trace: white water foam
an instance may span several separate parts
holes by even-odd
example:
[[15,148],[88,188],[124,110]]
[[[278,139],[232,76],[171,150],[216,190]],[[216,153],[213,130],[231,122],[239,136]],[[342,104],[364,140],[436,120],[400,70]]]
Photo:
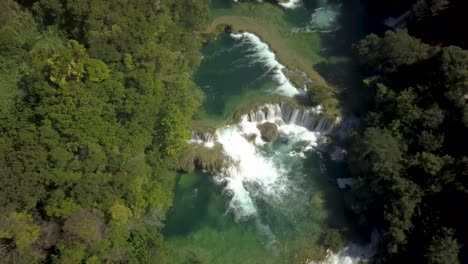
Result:
[[315,9],[313,14],[311,15],[311,19],[309,23],[310,24],[306,26],[306,30],[312,32],[316,31],[323,32],[329,32],[334,31],[338,29],[337,22],[338,17],[340,13],[339,6],[329,5],[331,6],[326,6]]
[[213,148],[215,145],[215,136],[212,134],[208,132],[202,133],[202,134],[195,132],[192,131],[191,134],[191,139],[188,140],[188,143],[191,144],[197,144],[202,145],[207,148]]
[[[273,248],[276,240],[269,227],[261,223],[258,216],[259,212],[256,207],[256,200],[259,199],[270,204],[281,203],[282,199],[291,195],[297,189],[287,176],[289,172],[279,164],[275,163],[273,159],[262,154],[257,146],[265,144],[257,127],[260,123],[271,122],[277,124],[280,137],[288,138],[296,142],[303,142],[305,146],[299,151],[290,151],[288,154],[299,157],[303,157],[305,152],[314,149],[319,143],[321,137],[328,132],[312,131],[301,125],[306,119],[298,119],[299,114],[290,114],[285,116],[280,105],[267,104],[257,110],[244,115],[239,123],[218,130],[216,134],[218,142],[223,145],[224,151],[231,161],[231,165],[215,177],[216,182],[225,185],[224,190],[231,198],[228,211],[233,213],[237,221],[242,221],[254,218],[259,228],[269,239],[269,245]],[[378,239],[378,233],[373,231],[372,242],[367,245],[362,245],[351,243],[344,249],[336,254],[329,251],[325,260],[320,262],[310,261],[306,264],[357,264],[361,261],[371,259],[375,252]],[[308,114],[319,114],[321,108],[315,108],[313,112],[309,110]],[[255,141],[248,140],[255,134]]]
[[[294,187],[288,178],[288,171],[270,157],[263,154],[257,147],[266,143],[261,139],[261,134],[257,125],[267,122],[277,124],[280,137],[289,139],[295,142],[302,142],[303,147],[298,150],[289,150],[290,155],[305,158],[305,153],[316,147],[325,131],[314,131],[308,128],[322,128],[321,121],[313,121],[313,118],[306,118],[306,114],[314,116],[320,113],[321,107],[302,110],[303,112],[295,111],[285,106],[271,104],[267,104],[256,110],[243,115],[239,123],[219,129],[216,134],[217,141],[223,145],[224,153],[230,160],[231,164],[215,177],[216,182],[225,185],[224,190],[231,198],[228,211],[233,213],[237,221],[242,221],[257,216],[258,212],[254,201],[260,199],[270,204],[281,203],[282,198],[290,194]],[[319,124],[314,127],[313,123]]]
[[274,78],[278,85],[276,91],[283,95],[292,97],[300,93],[298,89],[292,85],[283,72],[285,66],[278,62],[275,54],[269,47],[269,46],[258,37],[251,33],[246,32],[233,34],[232,32],[231,37],[237,40],[247,42],[253,46],[250,50],[254,53],[251,56],[253,62],[260,62],[268,68],[268,72],[271,72]]
[[329,32],[334,31],[338,29],[338,18],[340,14],[340,10],[341,6],[334,4],[329,4],[327,0],[321,0],[319,3],[320,7],[315,9],[311,16],[311,21],[310,19],[309,25],[306,26],[305,30],[311,32],[317,31],[322,32]]
[[[279,199],[284,195],[288,193],[288,183],[283,170],[275,164],[271,158],[265,157],[259,152],[255,145],[248,141],[247,136],[253,133],[259,135],[260,133],[253,122],[249,122],[245,116],[238,125],[229,126],[218,131],[218,140],[223,146],[225,154],[230,158],[231,164],[215,177],[216,182],[225,184],[224,190],[231,198],[229,205],[229,211],[233,212],[236,220],[241,221],[246,220],[258,214],[254,201],[257,198],[272,201]],[[255,126],[255,131],[252,126]]]
[[310,261],[306,264],[358,264],[364,261],[368,261],[372,259],[376,252],[379,241],[379,236],[378,232],[374,229],[371,235],[371,241],[366,245],[362,245],[351,243],[338,253],[333,253],[329,251],[325,259],[326,260],[315,262],[317,261]]
[[319,7],[314,10],[311,15],[309,22],[306,26],[298,28],[293,29],[293,32],[317,32],[326,33],[335,31],[339,29],[338,19],[340,15],[341,9],[341,4],[332,4],[328,3],[328,0],[319,1]]
[[286,2],[280,2],[279,5],[283,6],[285,8],[290,9],[294,9],[299,7],[302,6],[302,0],[289,0]]
[[[291,130],[291,126],[287,127],[283,127],[284,132],[294,132],[297,134],[289,136],[297,136],[300,134],[305,135],[309,135],[309,133],[299,133],[302,132],[307,132],[308,130],[316,132],[320,132],[324,134],[328,134],[340,120],[340,119],[335,120],[335,122],[331,122],[328,118],[322,116],[323,107],[321,106],[298,109],[283,103],[284,104],[266,104],[260,107],[255,111],[250,111],[247,115],[250,121],[258,123],[270,122],[280,125],[286,124],[299,126]],[[281,133],[281,126],[280,131]]]

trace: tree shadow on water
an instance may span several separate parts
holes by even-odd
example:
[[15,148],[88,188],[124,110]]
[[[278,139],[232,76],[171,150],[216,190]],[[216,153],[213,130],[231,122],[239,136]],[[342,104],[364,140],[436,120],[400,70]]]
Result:
[[344,114],[349,113],[353,113],[358,114],[367,109],[368,97],[368,91],[362,86],[362,76],[357,65],[350,59],[345,59],[332,62],[322,62],[314,66],[315,70],[331,85],[335,87],[337,92],[337,96]]

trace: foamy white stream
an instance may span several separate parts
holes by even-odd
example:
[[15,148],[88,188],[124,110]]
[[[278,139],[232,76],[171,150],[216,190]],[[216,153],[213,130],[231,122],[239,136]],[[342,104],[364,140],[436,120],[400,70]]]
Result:
[[262,41],[259,37],[251,33],[246,32],[233,34],[232,32],[231,37],[237,40],[247,42],[253,46],[249,51],[253,52],[250,56],[252,62],[259,62],[266,66],[268,70],[273,76],[278,85],[277,86],[276,91],[280,94],[287,96],[294,96],[300,93],[298,89],[292,85],[283,72],[285,66],[280,63],[276,58],[275,54],[269,47],[266,43]]

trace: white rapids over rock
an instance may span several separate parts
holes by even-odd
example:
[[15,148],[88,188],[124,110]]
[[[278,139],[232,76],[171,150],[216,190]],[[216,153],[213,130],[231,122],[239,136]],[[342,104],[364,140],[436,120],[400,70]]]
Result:
[[276,58],[275,54],[266,43],[262,41],[259,37],[251,33],[245,32],[243,33],[232,33],[231,37],[237,40],[247,42],[252,45],[252,48],[248,51],[252,51],[253,53],[250,57],[253,62],[259,62],[266,66],[268,70],[267,74],[268,73],[273,75],[274,79],[277,83],[277,87],[276,92],[283,95],[291,97],[301,93],[297,88],[293,86],[283,72],[285,66],[280,63]]
[[294,125],[305,128],[308,130],[315,132],[319,132],[323,134],[328,134],[333,128],[336,123],[329,120],[329,119],[322,116],[323,108],[322,106],[312,107],[300,109],[292,107],[284,103],[282,104],[266,104],[260,107],[255,111],[250,111],[247,115],[249,121],[257,123],[271,122],[281,126],[283,124]]
[[222,144],[225,156],[230,160],[230,165],[215,177],[216,182],[225,186],[224,191],[231,198],[228,211],[233,213],[237,221],[245,220],[257,215],[254,200],[260,199],[270,203],[281,202],[282,197],[289,194],[293,187],[287,177],[288,171],[269,157],[260,152],[258,147],[267,144],[262,139],[257,125],[267,122],[277,124],[280,138],[286,138],[294,142],[302,142],[303,147],[299,150],[288,150],[288,155],[292,157],[305,158],[305,154],[318,146],[325,135],[331,132],[336,123],[322,116],[322,106],[298,109],[283,103],[281,104],[266,104],[244,114],[238,123],[226,126],[217,130],[215,135],[208,133],[203,134],[192,132],[192,139],[188,142],[200,144],[210,148],[217,143]]
[[268,203],[280,203],[282,198],[290,193],[294,187],[287,177],[288,171],[269,157],[260,152],[257,147],[267,143],[261,139],[261,135],[257,125],[267,122],[277,124],[280,137],[286,138],[295,142],[302,142],[304,146],[300,152],[292,151],[288,154],[292,156],[305,157],[305,152],[310,151],[319,144],[322,136],[329,132],[332,127],[327,119],[320,117],[321,107],[301,109],[295,109],[284,104],[266,104],[253,111],[243,115],[239,123],[219,129],[216,134],[217,141],[223,145],[224,153],[229,158],[231,165],[223,170],[220,174],[214,177],[217,182],[225,185],[224,190],[230,197],[229,207],[228,211],[232,212],[238,221],[246,220],[257,215],[257,211],[254,200],[260,199]]
[[215,135],[209,132],[200,133],[192,131],[191,134],[191,139],[189,140],[188,141],[189,144],[199,144],[205,146],[203,147],[211,148],[215,146]]

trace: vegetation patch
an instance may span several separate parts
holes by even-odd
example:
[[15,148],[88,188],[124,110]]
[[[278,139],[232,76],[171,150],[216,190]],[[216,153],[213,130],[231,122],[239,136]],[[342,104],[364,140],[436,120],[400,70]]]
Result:
[[226,167],[228,163],[227,159],[223,153],[223,148],[221,144],[217,143],[211,148],[206,147],[201,144],[194,143],[188,145],[186,149],[181,153],[180,158],[180,168],[187,172],[192,172],[194,169],[199,168],[207,171],[213,174],[219,172],[222,168]]
[[307,83],[306,86],[308,94],[310,101],[314,106],[319,105],[323,106],[324,111],[324,115],[330,119],[333,120],[341,116],[341,111],[339,107],[339,100],[338,102],[336,91],[329,86],[324,85],[316,83]]

